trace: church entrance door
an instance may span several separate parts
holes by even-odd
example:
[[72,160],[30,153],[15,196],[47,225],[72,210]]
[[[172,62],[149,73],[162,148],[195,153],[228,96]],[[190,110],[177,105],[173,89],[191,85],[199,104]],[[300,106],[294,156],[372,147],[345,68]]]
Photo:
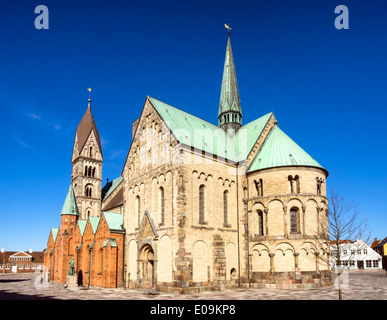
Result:
[[154,257],[154,253],[152,247],[149,245],[145,245],[142,250],[141,252],[140,261],[140,271],[142,282],[141,281],[141,286],[145,288],[153,288],[155,284],[155,278]]

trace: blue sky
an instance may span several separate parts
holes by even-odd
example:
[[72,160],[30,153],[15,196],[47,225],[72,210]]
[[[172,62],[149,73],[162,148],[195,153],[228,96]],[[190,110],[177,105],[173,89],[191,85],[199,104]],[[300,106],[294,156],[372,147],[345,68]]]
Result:
[[[329,171],[327,187],[336,191],[348,201],[357,204],[361,215],[367,219],[372,237],[383,238],[387,236],[387,221],[385,205],[387,178],[386,124],[387,90],[387,4],[381,0],[368,1],[364,0],[254,1],[70,1],[31,1],[14,0],[2,5],[0,16],[0,97],[1,122],[0,247],[10,250],[45,249],[50,229],[60,225],[60,213],[70,183],[72,150],[76,128],[87,108],[88,88],[92,87],[92,108],[102,141],[104,158],[103,179],[114,179],[120,175],[131,142],[132,124],[139,116],[147,94],[216,124],[227,36],[224,24],[229,21],[232,28],[231,39],[245,124],[273,110],[282,130]],[[36,5],[45,4],[49,10],[49,30],[37,30],[34,26]],[[347,5],[349,10],[349,30],[337,30],[334,25],[336,5]]]

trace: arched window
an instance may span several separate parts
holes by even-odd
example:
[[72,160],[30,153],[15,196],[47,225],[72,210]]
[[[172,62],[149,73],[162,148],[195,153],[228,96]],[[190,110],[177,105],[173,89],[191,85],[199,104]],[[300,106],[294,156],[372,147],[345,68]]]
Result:
[[88,172],[88,168],[86,165],[85,168],[84,174],[86,177]]
[[138,196],[136,196],[136,201],[135,201],[137,218],[138,218],[138,228],[140,225],[140,214],[141,210],[140,205],[140,197]]
[[228,223],[228,191],[226,191],[228,190],[224,191],[223,196],[224,215],[224,225],[227,225]]
[[93,150],[92,146],[90,146],[90,150],[89,153],[90,157],[93,157]]
[[165,188],[161,187],[159,189],[159,199],[160,217],[160,222],[163,226],[164,225],[165,219],[165,211],[164,194],[164,189]]
[[101,248],[100,251],[100,273],[103,273],[103,248]]
[[86,185],[85,190],[85,196],[88,197],[92,197],[92,186],[93,185],[90,184]]
[[292,207],[290,211],[290,232],[293,233],[299,233],[300,228],[299,223],[299,209],[295,207]]
[[255,185],[257,192],[257,196],[263,196],[263,180],[261,179],[257,180],[254,180]]
[[260,210],[257,211],[258,227],[258,235],[262,236],[263,234],[264,236],[263,220],[263,212]]
[[205,186],[203,185],[202,184],[199,188],[199,222],[200,224],[204,224],[204,220],[205,202]]
[[92,177],[95,177],[95,173],[96,169],[95,166],[92,170]]
[[90,167],[88,167],[88,176],[90,177],[91,176],[92,168]]
[[297,174],[294,178],[290,175],[289,174],[288,179],[290,183],[290,193],[300,193],[300,184],[299,177]]

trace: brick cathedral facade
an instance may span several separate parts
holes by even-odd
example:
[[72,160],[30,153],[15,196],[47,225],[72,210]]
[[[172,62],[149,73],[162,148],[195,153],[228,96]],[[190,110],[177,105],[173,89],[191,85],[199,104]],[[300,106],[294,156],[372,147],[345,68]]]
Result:
[[328,263],[329,249],[326,186],[327,171],[282,131],[272,112],[242,126],[242,112],[230,39],[228,38],[221,90],[217,126],[149,96],[146,99],[140,116],[133,126],[132,142],[120,177],[101,187],[103,158],[99,134],[91,110],[91,100],[75,134],[72,161],[72,181],[62,209],[60,227],[51,229],[45,253],[45,266],[50,280],[66,284],[70,265],[73,261],[78,284],[103,287],[152,288],[167,292],[189,293],[207,290],[221,290],[232,286],[277,287],[291,288],[324,286],[332,284]]

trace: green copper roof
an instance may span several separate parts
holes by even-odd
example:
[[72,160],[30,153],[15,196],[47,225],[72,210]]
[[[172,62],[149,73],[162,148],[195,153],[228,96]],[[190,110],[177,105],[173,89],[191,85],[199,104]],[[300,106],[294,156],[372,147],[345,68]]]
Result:
[[231,160],[236,160],[233,139],[222,129],[217,126],[165,103],[148,96],[148,99],[162,118],[176,139],[181,143],[209,153],[214,154],[220,157],[227,158]]
[[102,189],[106,189],[104,188],[106,187],[110,188],[106,191],[107,190],[102,190],[103,193],[106,192],[103,196],[103,200],[105,200],[116,188],[122,181],[123,179],[123,177],[120,177],[106,184],[106,186]]
[[122,232],[124,231],[123,226],[123,215],[119,213],[116,213],[104,211],[103,214],[107,223],[108,227],[110,231],[117,231]]
[[181,143],[223,158],[236,162],[245,160],[256,142],[273,113],[269,113],[242,127],[236,132],[235,136],[228,135],[226,131],[208,122],[149,96],[147,97],[173,134],[177,140]]
[[52,228],[51,231],[53,238],[54,244],[56,241],[57,236],[58,234],[58,230],[60,229],[56,228]]
[[238,87],[234,62],[231,46],[230,38],[228,38],[224,67],[223,74],[221,90],[219,109],[218,116],[222,113],[230,111],[236,111],[241,113],[241,106]]
[[82,237],[83,235],[87,224],[87,220],[78,220],[78,222],[76,223],[78,223],[81,234]]
[[270,131],[264,143],[254,159],[250,167],[247,172],[250,172],[267,168],[287,166],[302,166],[317,167],[325,170],[321,165],[310,156],[290,138],[278,127],[274,126]]
[[64,203],[64,204],[62,208],[61,215],[79,215],[75,197],[73,187],[71,183]]
[[94,235],[95,234],[97,230],[99,224],[100,218],[98,217],[91,217],[87,218],[89,219]]
[[257,140],[260,136],[273,113],[271,112],[245,125],[238,130],[236,134],[235,140],[236,152],[238,156],[238,160],[241,161],[246,160]]
[[115,239],[112,239],[110,238],[108,239],[104,242],[103,247],[106,247],[109,242],[111,243],[111,247],[117,247],[117,243]]

